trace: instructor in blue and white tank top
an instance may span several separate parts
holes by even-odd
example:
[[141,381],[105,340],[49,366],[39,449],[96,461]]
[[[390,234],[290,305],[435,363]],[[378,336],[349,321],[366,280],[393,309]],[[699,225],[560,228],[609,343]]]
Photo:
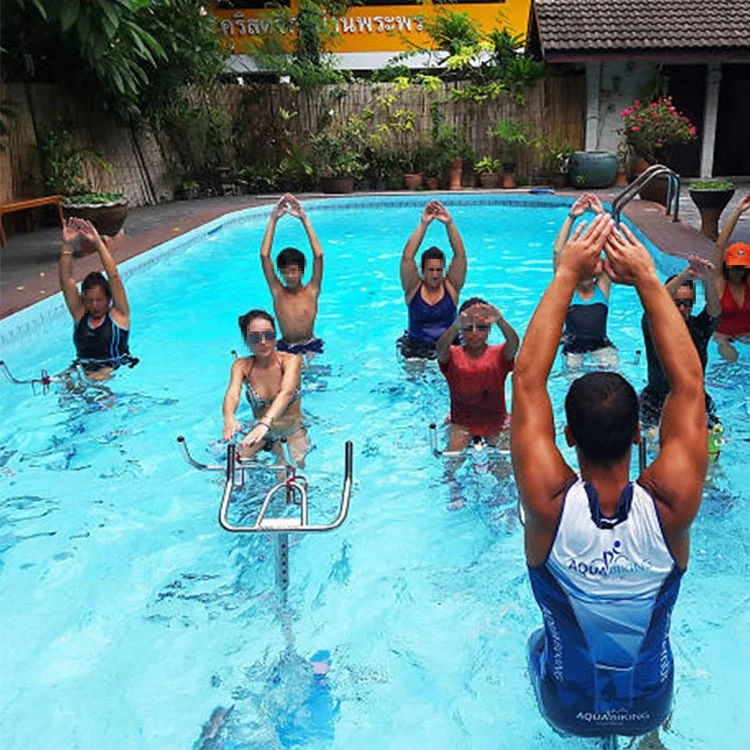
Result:
[[[618,351],[607,335],[607,326],[611,281],[605,273],[600,273],[595,277],[583,279],[578,283],[565,317],[565,324],[562,340],[562,353],[565,364],[570,368],[579,368],[584,364],[584,360],[588,355],[596,366],[604,368],[615,368],[619,360]],[[589,211],[599,215],[604,214],[604,208],[598,198],[593,193],[584,193],[572,206],[555,240],[553,255],[553,265],[556,269],[559,254],[568,239],[575,220]]]
[[[514,371],[511,440],[513,466],[525,517],[525,553],[533,592],[542,613],[543,627],[530,636],[528,651],[529,671],[541,713],[557,731],[583,736],[642,735],[655,731],[668,717],[672,707],[674,667],[669,633],[671,614],[688,561],[690,525],[698,512],[707,464],[707,432],[701,363],[683,320],[657,275],[651,255],[626,227],[620,235],[609,216],[598,216],[583,235],[580,226],[561,251],[555,274],[528,327]],[[579,475],[566,463],[555,442],[554,412],[546,387],[568,307],[578,282],[604,272],[615,282],[634,286],[648,318],[654,344],[670,385],[661,420],[661,452],[633,483],[629,475],[632,445],[639,443],[638,399],[634,388],[617,373],[593,372],[574,381],[566,398],[565,441],[577,451]]]
[[[459,293],[466,279],[467,262],[464,244],[450,214],[441,202],[434,200],[427,204],[422,213],[419,224],[407,242],[402,255],[400,267],[400,276],[408,311],[409,328],[397,342],[402,354],[407,359],[436,359],[436,342],[456,318]],[[445,253],[435,246],[428,248],[421,256],[421,276],[418,270],[415,258],[429,225],[434,219],[445,225],[453,257],[445,275]]]

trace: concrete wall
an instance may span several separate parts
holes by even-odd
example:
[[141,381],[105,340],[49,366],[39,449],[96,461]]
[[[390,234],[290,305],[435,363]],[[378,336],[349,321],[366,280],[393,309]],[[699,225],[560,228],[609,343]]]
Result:
[[656,71],[656,64],[648,61],[623,61],[621,62],[594,62],[586,64],[587,93],[586,150],[616,151],[622,137],[617,131],[623,125],[619,113],[641,94],[646,85],[654,78]]

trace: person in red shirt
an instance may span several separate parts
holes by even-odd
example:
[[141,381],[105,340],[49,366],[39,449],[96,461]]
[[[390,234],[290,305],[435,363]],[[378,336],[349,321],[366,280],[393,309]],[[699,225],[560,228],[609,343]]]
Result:
[[736,242],[726,247],[741,215],[750,209],[750,195],[746,195],[741,201],[728,220],[717,240],[714,250],[713,262],[714,266],[714,280],[721,305],[721,320],[714,336],[722,357],[730,361],[736,361],[739,353],[734,345],[735,340],[750,343],[750,245],[742,242]]
[[[481,437],[489,444],[496,445],[509,424],[504,392],[505,380],[512,369],[519,342],[517,333],[496,308],[478,297],[473,297],[462,304],[457,319],[441,336],[436,345],[439,366],[449,385],[451,405],[448,452],[462,451],[473,437]],[[505,338],[505,344],[489,346],[488,339],[492,323],[496,323]],[[459,346],[451,345],[460,330],[464,344]]]

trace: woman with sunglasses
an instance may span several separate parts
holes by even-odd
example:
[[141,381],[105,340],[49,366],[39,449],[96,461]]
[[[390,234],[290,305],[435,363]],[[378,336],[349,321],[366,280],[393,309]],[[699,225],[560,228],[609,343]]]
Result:
[[[462,451],[473,437],[483,437],[489,444],[496,445],[502,433],[509,425],[505,399],[505,380],[512,369],[519,342],[517,333],[496,308],[478,297],[472,297],[461,305],[458,318],[442,335],[437,343],[437,360],[449,386],[451,403],[449,440],[448,451]],[[500,345],[487,344],[492,323],[496,323],[505,338],[505,343]],[[463,343],[459,346],[451,345],[460,331]]]
[[240,453],[243,458],[250,458],[263,448],[273,450],[279,460],[286,461],[279,441],[286,439],[292,459],[298,467],[302,467],[309,447],[306,431],[302,424],[300,378],[301,356],[276,351],[276,328],[274,318],[264,310],[252,310],[239,318],[239,326],[245,341],[252,352],[251,356],[237,359],[233,364],[229,383],[223,403],[223,440],[228,441],[242,429],[235,416],[244,384],[247,398],[253,410],[256,424],[240,443]]
[[[665,287],[673,299],[687,327],[700,359],[704,372],[707,364],[707,347],[712,335],[719,324],[721,312],[720,300],[712,278],[713,264],[696,256],[690,256],[688,266],[679,274],[669,277],[665,283]],[[648,367],[648,383],[639,396],[641,424],[648,437],[655,437],[665,399],[671,389],[654,346],[647,316],[643,314],[642,327]],[[702,280],[705,296],[705,307],[697,316],[692,314],[696,298],[695,279]],[[714,412],[713,399],[705,392],[706,408],[709,428],[719,422]]]

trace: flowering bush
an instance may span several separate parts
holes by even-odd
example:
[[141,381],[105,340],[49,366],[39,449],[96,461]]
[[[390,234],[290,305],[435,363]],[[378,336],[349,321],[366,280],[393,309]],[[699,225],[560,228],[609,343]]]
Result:
[[634,151],[650,162],[655,161],[657,152],[661,149],[676,143],[688,143],[695,138],[697,131],[689,119],[677,110],[669,96],[664,96],[650,103],[645,103],[635,100],[631,106],[622,110],[620,115],[624,122],[623,127],[620,131]]

